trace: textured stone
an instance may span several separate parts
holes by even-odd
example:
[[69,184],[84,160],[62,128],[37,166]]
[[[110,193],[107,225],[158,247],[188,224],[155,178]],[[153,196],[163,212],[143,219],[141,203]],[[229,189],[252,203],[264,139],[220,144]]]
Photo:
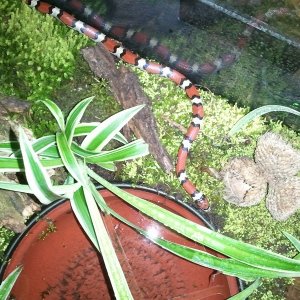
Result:
[[267,184],[265,179],[261,171],[258,167],[254,162],[254,161],[247,157],[243,157],[239,158],[235,158],[229,161],[224,168],[221,173],[225,186],[224,199],[229,202],[235,204],[239,206],[250,206],[258,204],[262,200],[266,193],[267,188]]
[[300,177],[292,177],[290,178],[282,179],[275,181],[270,181],[269,186],[268,194],[266,200],[266,206],[273,217],[275,219],[279,221],[285,221],[299,209],[300,209]]
[[257,147],[255,151],[255,161],[259,167],[263,170],[265,175],[268,180],[272,180],[278,178],[285,178],[289,177],[294,176],[300,171],[300,151],[293,148],[290,144],[283,140],[281,136],[275,133],[269,132],[261,136],[257,143]]
[[293,285],[289,287],[286,300],[299,300],[300,298],[300,278],[295,278],[294,283]]
[[[5,227],[16,232],[22,232],[25,228],[25,223],[28,218],[36,211],[40,210],[40,206],[28,195],[24,193],[19,193],[0,189],[0,227],[4,226]],[[6,141],[12,139],[17,140],[16,135],[18,131],[18,127],[23,124],[23,120],[20,118],[15,121],[10,120],[7,116],[0,115],[0,141]],[[10,182],[14,183],[18,183],[21,177],[17,176],[15,173],[0,173],[0,181]],[[32,138],[32,131],[26,130],[26,135]],[[5,153],[1,153],[2,157],[6,155]]]
[[264,197],[267,192],[266,202],[266,206],[273,218],[278,221],[285,221],[297,211],[300,207],[300,177],[297,176],[300,170],[300,151],[296,150],[279,135],[271,132],[268,132],[259,138],[255,152],[255,161],[249,158],[242,157],[231,159],[220,173],[225,185],[224,199],[239,206],[249,206],[258,204]]

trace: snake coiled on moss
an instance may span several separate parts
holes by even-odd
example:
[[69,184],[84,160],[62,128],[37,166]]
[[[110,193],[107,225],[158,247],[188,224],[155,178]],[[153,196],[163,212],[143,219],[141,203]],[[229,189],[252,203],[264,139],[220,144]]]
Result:
[[179,148],[177,156],[177,161],[175,170],[180,183],[187,193],[191,196],[198,208],[202,210],[209,210],[209,203],[207,197],[200,191],[196,187],[188,178],[186,170],[186,164],[191,145],[196,138],[202,127],[204,113],[203,106],[203,102],[198,90],[192,82],[181,73],[171,68],[143,58],[129,50],[125,48],[117,41],[108,37],[103,33],[99,31],[95,28],[77,19],[72,15],[57,7],[42,1],[35,1],[26,0],[28,5],[42,13],[51,15],[56,18],[69,27],[86,36],[97,43],[102,43],[107,50],[115,56],[127,63],[135,66],[151,74],[156,74],[160,76],[168,78],[185,91],[187,97],[191,100],[192,108],[192,119],[185,135]]

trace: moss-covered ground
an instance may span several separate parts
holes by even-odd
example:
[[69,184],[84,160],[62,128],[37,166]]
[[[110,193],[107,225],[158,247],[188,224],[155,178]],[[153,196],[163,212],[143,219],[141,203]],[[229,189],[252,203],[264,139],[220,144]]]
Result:
[[[49,17],[41,15],[22,4],[10,5],[10,1],[4,1],[0,6],[2,22],[0,24],[0,67],[3,71],[0,75],[0,94],[16,95],[24,99],[29,99],[34,104],[27,122],[37,136],[56,130],[51,115],[34,100],[45,98],[52,98],[67,112],[77,101],[93,94],[96,98],[87,113],[94,118],[101,120],[120,109],[111,95],[107,83],[94,77],[79,54],[79,49],[88,44],[87,39],[71,31]],[[300,230],[298,225],[300,213],[296,214],[285,222],[277,222],[272,219],[265,206],[264,200],[257,206],[249,208],[239,208],[222,200],[222,183],[210,175],[208,169],[220,170],[230,157],[241,156],[253,156],[257,138],[267,131],[274,131],[283,135],[295,148],[300,149],[300,140],[298,134],[280,123],[257,119],[230,140],[227,139],[227,133],[236,121],[248,112],[249,108],[241,108],[231,104],[225,99],[207,91],[202,93],[205,104],[205,124],[202,134],[194,143],[190,154],[188,170],[190,179],[197,184],[210,199],[212,210],[209,216],[221,232],[241,240],[293,257],[296,253],[281,232],[286,231],[300,238]],[[152,109],[157,121],[161,142],[174,160],[183,135],[175,124],[179,124],[185,127],[189,126],[191,105],[184,92],[167,79],[163,79],[131,68],[136,72],[145,91],[152,100]],[[179,184],[174,173],[165,174],[150,155],[144,158],[122,165],[115,176],[115,180],[142,184],[160,189],[189,201]],[[250,299],[278,300],[283,298],[290,280],[265,280],[262,286]],[[1,227],[0,232],[0,259],[12,233]]]

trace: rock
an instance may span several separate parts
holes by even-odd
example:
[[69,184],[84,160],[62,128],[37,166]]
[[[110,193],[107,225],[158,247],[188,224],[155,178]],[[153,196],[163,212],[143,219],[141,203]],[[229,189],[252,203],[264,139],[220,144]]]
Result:
[[[36,211],[40,210],[40,206],[28,195],[24,193],[17,193],[12,191],[0,190],[0,226],[3,226],[15,232],[22,232],[25,228],[25,223],[28,218]],[[12,121],[6,116],[0,115],[0,141],[6,141],[12,139],[16,140],[16,133],[19,127],[22,123],[22,119],[17,119],[16,121]],[[18,177],[13,173],[0,173],[0,181],[7,181],[15,183],[18,182]],[[32,133],[27,130],[25,133],[32,136]]]
[[238,158],[234,158],[228,162],[220,174],[225,185],[224,195],[224,199],[239,206],[249,206],[258,204],[264,197],[267,192],[266,202],[266,206],[273,218],[278,221],[285,221],[297,211],[300,207],[300,177],[296,175],[300,172],[300,151],[296,150],[279,135],[271,132],[268,132],[259,138],[255,152],[255,161],[249,158],[242,157]]
[[[22,232],[25,228],[25,221],[36,211],[40,210],[40,206],[31,199],[27,194],[14,192],[12,191],[1,190],[0,195],[0,226],[3,226],[15,232]],[[8,179],[8,177],[0,173],[0,181],[10,181],[14,183],[16,182]]]
[[279,221],[285,221],[297,211],[300,207],[300,177],[293,177],[270,182],[269,187],[268,194],[266,200],[266,206],[273,218]]
[[267,180],[273,180],[277,178],[287,178],[296,175],[300,170],[300,151],[293,148],[290,144],[283,140],[281,136],[272,132],[268,132],[262,135],[258,141],[256,150],[255,151],[255,161],[261,170],[263,170],[264,174],[267,178]]
[[225,184],[224,199],[229,202],[235,204],[239,206],[250,206],[258,204],[262,200],[266,193],[267,188],[267,184],[265,179],[261,171],[251,158],[243,157],[240,158],[235,158],[229,161],[224,168],[220,174]]
[[300,298],[300,278],[298,277],[299,278],[295,278],[293,283],[288,289],[288,291],[286,299],[289,300],[299,300]]
[[29,102],[19,99],[13,96],[5,96],[0,94],[0,115],[6,115],[12,113],[19,113],[21,114],[29,110],[30,105]]

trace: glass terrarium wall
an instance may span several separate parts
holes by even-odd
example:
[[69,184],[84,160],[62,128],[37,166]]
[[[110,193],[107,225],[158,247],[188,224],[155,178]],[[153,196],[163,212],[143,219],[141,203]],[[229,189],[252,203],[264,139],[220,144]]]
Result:
[[[205,44],[207,58],[210,51],[221,60],[232,59],[228,65],[223,64],[224,68],[215,74],[204,77],[202,83],[215,92],[224,96],[233,102],[253,108],[268,104],[279,104],[296,108],[300,108],[300,1],[296,0],[287,1],[262,1],[258,0],[240,1],[213,1],[201,0],[197,1],[181,0],[181,20],[193,25],[199,29],[202,35],[212,39]],[[283,120],[291,125],[299,124],[298,120],[290,115]],[[233,54],[236,56],[233,62]],[[299,125],[293,127],[299,129]]]
[[[232,102],[253,108],[268,104],[279,104],[295,108],[300,108],[300,0],[284,0],[280,1],[268,0],[229,0],[225,1],[199,0],[104,0],[93,1],[91,0],[73,1],[52,0],[48,1],[57,5],[74,14],[91,25],[120,41],[126,46],[141,54],[173,67],[183,73],[200,86],[228,98]],[[298,129],[300,123],[297,118],[292,118],[290,115],[283,120]]]

